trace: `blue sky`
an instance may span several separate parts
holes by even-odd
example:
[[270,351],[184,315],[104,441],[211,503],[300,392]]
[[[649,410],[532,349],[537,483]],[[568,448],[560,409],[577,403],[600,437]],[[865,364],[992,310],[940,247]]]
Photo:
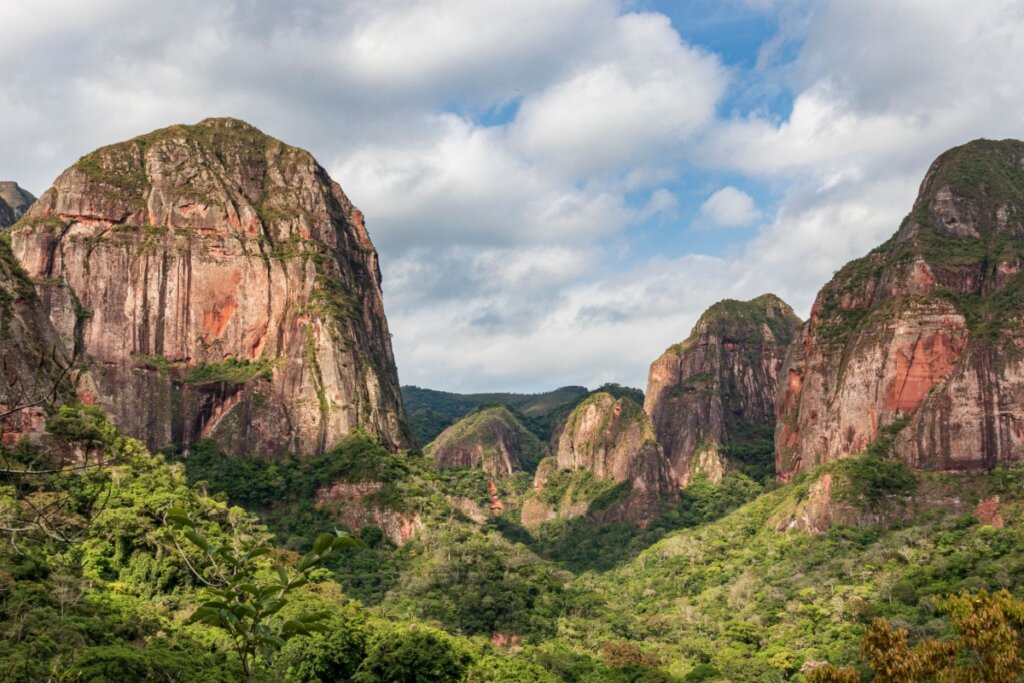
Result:
[[648,365],[664,348],[686,337],[700,313],[714,301],[776,292],[806,317],[817,291],[841,265],[888,238],[909,209],[927,165],[945,149],[978,137],[1023,137],[1020,64],[1024,63],[1024,4],[1009,0],[767,0],[299,0],[288,3],[255,3],[245,0],[182,0],[175,4],[145,0],[42,0],[5,7],[5,41],[0,47],[7,83],[0,95],[0,179],[15,179],[38,194],[77,157],[96,147],[175,123],[230,114],[313,153],[363,211],[381,257],[386,305],[401,381],[440,389],[537,391],[565,384],[620,383],[644,387]]

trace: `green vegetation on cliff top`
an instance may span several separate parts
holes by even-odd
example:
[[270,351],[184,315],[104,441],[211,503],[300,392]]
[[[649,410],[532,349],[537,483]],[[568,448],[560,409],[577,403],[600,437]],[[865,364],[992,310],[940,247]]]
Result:
[[486,461],[498,456],[498,442],[501,437],[508,443],[518,444],[520,452],[514,455],[518,458],[521,469],[532,473],[543,454],[543,448],[539,439],[523,425],[507,406],[499,405],[479,407],[461,418],[437,437],[427,448],[428,455],[442,449],[446,450],[475,445],[481,446],[483,450],[482,460]]
[[[869,311],[875,306],[881,282],[921,257],[947,286],[940,286],[935,292],[953,303],[967,318],[971,331],[981,338],[996,339],[1005,326],[1018,324],[1015,306],[1020,303],[1024,278],[1010,277],[1007,287],[996,289],[999,264],[1024,259],[1024,236],[1020,228],[1024,213],[1024,142],[1013,140],[994,141],[981,139],[949,150],[936,160],[911,211],[893,237],[866,256],[846,264],[822,290],[818,300],[819,332],[826,341],[841,342],[865,328]],[[938,194],[948,188],[952,193],[942,210],[953,214],[941,216],[935,215]]]
[[772,342],[784,346],[790,343],[794,335],[794,330],[799,328],[800,321],[789,305],[773,294],[767,293],[748,301],[725,299],[710,306],[700,317],[691,335],[684,341],[669,348],[671,352],[678,354],[686,346],[695,342],[701,333],[706,330],[728,342],[751,344],[762,344],[767,341],[763,327],[767,327],[773,337]]
[[446,428],[475,408],[493,404],[504,405],[518,412],[524,425],[541,439],[548,439],[549,431],[546,418],[555,410],[587,394],[586,388],[575,386],[564,387],[548,392],[536,394],[497,393],[459,394],[428,389],[407,385],[400,388],[409,419],[409,425],[416,442],[422,446],[431,442]]

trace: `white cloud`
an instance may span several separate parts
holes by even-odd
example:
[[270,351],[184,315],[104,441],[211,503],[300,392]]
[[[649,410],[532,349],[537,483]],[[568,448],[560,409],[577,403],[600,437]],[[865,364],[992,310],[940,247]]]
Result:
[[[944,149],[976,137],[1024,137],[1019,65],[1024,63],[1024,6],[1012,0],[890,2],[886,0],[779,3],[772,0],[733,0],[773,14],[782,24],[750,70],[723,67],[721,59],[684,41],[663,15],[625,11],[638,3],[609,0],[305,0],[284,4],[221,0],[184,0],[174,3],[99,0],[93,3],[44,0],[5,14],[5,42],[0,47],[8,85],[0,96],[0,177],[17,179],[38,194],[61,169],[92,148],[166,124],[234,114],[316,154],[364,212],[382,260],[387,307],[402,380],[447,389],[539,389],[559,383],[644,382],[647,366],[666,346],[685,337],[704,307],[723,297],[748,298],[772,289],[805,314],[815,293],[839,266],[890,236],[906,212],[928,163]],[[702,220],[719,225],[762,224],[756,237],[716,258],[682,253],[689,235],[671,222],[680,204],[703,191]],[[766,217],[738,187],[758,187],[779,209]],[[664,226],[644,232],[644,258],[634,255],[637,223],[656,217]],[[792,111],[768,113],[776,95],[790,91]],[[690,195],[676,181],[684,171],[699,183]],[[722,114],[724,96],[728,107],[742,100],[744,115]]]
[[710,222],[711,225],[721,227],[738,227],[748,225],[761,218],[762,214],[750,195],[732,186],[726,186],[712,194],[701,206],[699,212],[700,219]]
[[388,2],[360,0],[351,4],[342,29],[344,37],[331,52],[340,68],[353,80],[369,87],[397,88],[442,101],[456,91],[482,100],[511,98],[518,89],[539,87],[549,78],[551,65],[558,68],[565,54],[585,48],[615,19],[616,3],[611,0],[406,0]]
[[715,104],[725,88],[726,74],[714,56],[682,43],[666,16],[651,14],[630,14],[617,18],[611,37],[571,75],[524,99],[512,131],[516,143],[532,158],[577,175],[621,171],[624,164],[647,164],[647,159],[677,148],[695,131],[712,119]]

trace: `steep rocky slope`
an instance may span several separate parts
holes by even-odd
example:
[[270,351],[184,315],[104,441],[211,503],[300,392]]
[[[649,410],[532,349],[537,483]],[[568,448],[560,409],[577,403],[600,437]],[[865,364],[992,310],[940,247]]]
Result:
[[24,214],[36,199],[33,195],[22,188],[15,181],[0,181],[0,229],[8,227]]
[[771,441],[775,421],[778,372],[784,361],[787,348],[800,329],[800,321],[789,306],[771,293],[746,302],[727,300],[716,303],[703,314],[686,340],[671,347],[651,365],[644,405],[671,466],[672,476],[684,486],[698,473],[705,473],[712,481],[720,480],[731,453],[733,464],[756,472],[773,462]]
[[6,239],[0,235],[0,437],[4,445],[11,445],[24,436],[36,431],[41,425],[45,415],[39,401],[46,398],[66,396],[71,387],[64,377],[68,361],[60,339],[52,325],[28,277],[16,262]]
[[359,212],[309,153],[282,143],[235,119],[208,119],[194,126],[174,126],[90,153],[64,172],[11,231],[14,253],[35,280],[54,323],[69,348],[77,348],[89,368],[79,389],[84,399],[102,402],[126,431],[155,447],[211,436],[233,453],[319,452],[357,426],[395,447],[407,445],[397,378],[382,301],[377,256]]
[[929,167],[912,210],[893,237],[864,257],[846,265],[818,294],[809,319],[793,348],[780,382],[780,419],[776,434],[778,476],[785,480],[810,467],[863,450],[887,424],[896,432],[891,452],[913,467],[946,470],[980,469],[1024,457],[1024,276],[1020,275],[1024,251],[1024,143],[1013,140],[998,141],[978,140],[944,153]]
[[506,477],[517,471],[534,469],[542,454],[542,446],[537,437],[527,430],[509,409],[504,406],[494,406],[467,415],[440,434],[426,449],[426,454],[435,460],[439,468],[444,469],[458,467],[479,468],[496,478]]
[[0,230],[2,230],[13,225],[17,218],[13,208],[6,203],[1,197],[0,199]]
[[[678,495],[662,450],[656,440],[653,427],[640,405],[628,398],[617,398],[605,392],[596,392],[579,405],[570,415],[558,440],[557,455],[542,461],[536,473],[533,495],[523,504],[522,517],[524,525],[533,526],[548,520],[598,512],[604,520],[647,522],[654,518],[666,503],[676,500]],[[620,484],[619,491],[612,491],[607,484]],[[595,504],[603,494],[609,494],[602,503]]]

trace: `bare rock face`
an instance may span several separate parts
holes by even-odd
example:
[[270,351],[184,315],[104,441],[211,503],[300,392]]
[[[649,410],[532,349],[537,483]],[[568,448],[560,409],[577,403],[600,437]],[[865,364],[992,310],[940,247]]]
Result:
[[396,373],[382,301],[377,256],[358,210],[308,152],[286,145],[235,119],[209,119],[193,126],[175,126],[95,151],[64,172],[11,231],[14,252],[36,283],[57,331],[88,365],[81,398],[102,403],[124,430],[155,448],[211,436],[233,453],[319,453],[354,428],[362,428],[393,448],[408,445]]
[[71,388],[64,371],[69,362],[60,339],[52,325],[27,275],[16,262],[5,238],[0,237],[0,442],[9,447],[23,437],[31,435],[39,430],[45,417],[40,401],[49,398],[68,398]]
[[687,339],[671,347],[651,365],[644,406],[669,461],[673,478],[681,485],[687,485],[696,474],[703,474],[718,482],[729,465],[756,466],[758,458],[768,461],[772,459],[771,437],[775,424],[778,375],[790,343],[799,331],[800,321],[789,306],[771,293],[746,302],[724,300],[712,306],[703,314]]
[[17,219],[14,209],[3,200],[3,198],[0,198],[0,231],[14,224]]
[[15,181],[0,181],[0,229],[10,227],[24,214],[35,200],[34,196],[19,186]]
[[397,546],[403,545],[414,537],[424,526],[418,512],[404,513],[381,505],[375,501],[374,497],[385,485],[381,482],[369,482],[354,483],[338,482],[317,492],[315,505],[328,511],[333,520],[357,533],[366,526],[376,526]]
[[542,447],[538,438],[526,429],[510,410],[503,406],[493,406],[466,416],[442,432],[425,450],[427,455],[433,458],[440,469],[460,467],[481,469],[496,478],[508,477],[516,471],[532,470],[541,457]]
[[986,469],[1006,461],[1024,459],[1024,278],[1020,275],[1024,249],[1024,143],[1013,140],[997,141],[978,140],[944,153],[930,167],[913,208],[894,237],[864,257],[848,264],[819,292],[810,317],[794,345],[779,383],[780,411],[776,433],[777,473],[785,481],[805,469],[864,450],[887,424],[905,425],[896,438],[891,452],[912,467],[936,470]]
[[[542,462],[535,477],[533,497],[524,502],[522,513],[524,524],[528,526],[558,517],[568,517],[597,512],[594,500],[583,491],[588,482],[571,477],[576,473],[583,473],[597,481],[628,485],[628,493],[599,510],[601,521],[630,521],[645,523],[656,517],[665,504],[678,500],[678,491],[671,478],[667,462],[655,436],[654,429],[640,405],[628,398],[616,398],[606,392],[597,392],[578,405],[569,417],[558,441],[557,455]],[[558,501],[549,500],[547,506],[542,504],[545,489],[565,487],[565,491]]]

